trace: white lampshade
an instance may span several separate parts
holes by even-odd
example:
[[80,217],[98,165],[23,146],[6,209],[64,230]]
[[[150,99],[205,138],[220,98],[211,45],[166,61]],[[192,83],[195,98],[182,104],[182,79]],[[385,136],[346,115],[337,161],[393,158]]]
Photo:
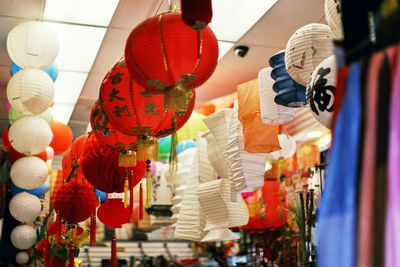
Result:
[[16,254],[16,262],[19,264],[24,264],[28,263],[29,259],[29,254],[23,251]]
[[14,162],[11,168],[10,173],[11,179],[14,184],[19,187],[25,189],[33,189],[38,187],[42,185],[46,180],[48,176],[48,168],[46,163],[41,159],[36,157],[30,156],[32,157],[23,157]]
[[268,154],[268,157],[272,160],[287,159],[291,157],[296,151],[296,141],[291,137],[285,134],[279,134],[278,139],[279,137],[279,142],[282,149]]
[[341,0],[325,0],[325,17],[327,21],[328,25],[338,39],[341,40],[344,38],[343,30],[342,15],[342,11]]
[[10,212],[13,217],[17,220],[24,223],[30,223],[34,221],[40,214],[41,210],[41,203],[39,198],[33,195],[26,192],[21,192],[13,197],[10,202],[9,207]]
[[336,85],[336,65],[335,56],[330,56],[318,65],[313,72],[309,82],[307,86],[307,101],[309,105],[311,111],[314,117],[323,125],[328,128],[332,127],[331,126],[331,120],[334,106]]
[[42,70],[38,69],[26,68],[28,69],[23,69],[12,76],[7,85],[7,97],[12,107],[17,111],[25,115],[36,115],[46,111],[52,105],[54,98],[54,84],[49,75]]
[[48,123],[44,120],[38,117],[34,116],[23,116],[15,121],[10,127],[9,132],[9,139],[11,144],[15,150],[26,155],[32,155],[37,154],[45,150],[50,143],[53,135],[50,127]]
[[271,73],[272,69],[270,66],[259,71],[258,77],[259,83],[260,99],[261,119],[264,124],[268,124],[277,125],[285,124],[294,120],[295,117],[294,110],[295,109],[284,106],[276,104],[274,100],[276,96],[276,92],[273,89],[273,85],[275,82],[271,77]]
[[58,38],[55,32],[47,25],[41,22],[33,21],[22,23],[15,27],[8,33],[7,42],[7,50],[10,58],[19,66],[23,68],[29,67],[34,68],[47,68],[54,62],[58,54],[59,46]]
[[333,54],[333,43],[334,35],[328,26],[323,24],[313,23],[304,26],[297,30],[290,38],[286,46],[285,55],[285,63],[288,74],[297,82],[305,87],[315,67],[325,59]]
[[32,226],[28,225],[20,225],[16,227],[11,231],[11,235],[10,237],[12,245],[17,248],[23,250],[30,248],[33,246],[36,240],[36,232],[34,228]]
[[204,133],[200,132],[198,132],[198,134],[196,142],[197,156],[198,166],[198,182],[201,183],[209,181],[211,181],[217,178],[217,174],[210,161],[208,155],[208,146],[207,141],[205,137],[203,137]]

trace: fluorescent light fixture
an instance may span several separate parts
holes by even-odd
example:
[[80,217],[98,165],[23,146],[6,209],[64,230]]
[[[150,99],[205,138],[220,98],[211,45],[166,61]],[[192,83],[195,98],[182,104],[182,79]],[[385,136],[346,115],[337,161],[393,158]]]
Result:
[[60,71],[57,79],[55,83],[55,96],[54,101],[55,103],[74,104],[76,103],[79,97],[88,75],[87,73],[72,72]]
[[213,16],[210,26],[216,35],[218,40],[236,42],[273,6],[278,0],[254,0],[250,1],[236,0],[212,0]]
[[68,123],[75,107],[75,104],[73,104],[55,103],[52,108],[52,111],[54,120],[61,122],[65,124],[69,124]]
[[60,48],[58,57],[57,57],[56,61],[60,70],[74,71],[79,72],[89,72],[96,57],[99,49],[101,45],[107,29],[105,28],[82,26],[46,22],[56,33],[59,39]]
[[310,138],[316,138],[322,136],[323,133],[320,131],[311,131],[307,133],[307,137]]
[[45,3],[44,20],[50,20],[82,24],[101,26],[108,26],[111,20],[119,1],[120,0],[46,0]]
[[218,41],[219,51],[218,62],[234,45],[234,43]]

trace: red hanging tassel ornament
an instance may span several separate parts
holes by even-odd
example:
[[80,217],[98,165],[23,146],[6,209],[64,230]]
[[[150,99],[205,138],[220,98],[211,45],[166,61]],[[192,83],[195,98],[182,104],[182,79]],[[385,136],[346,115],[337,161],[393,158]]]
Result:
[[57,215],[56,222],[56,243],[59,244],[61,243],[61,234],[62,228],[61,230],[62,224],[61,219],[59,215]]
[[211,0],[194,1],[192,0],[181,0],[182,19],[187,25],[191,27],[195,30],[203,30],[207,25],[207,24],[211,22],[212,16],[212,7]]
[[90,224],[90,246],[92,246],[96,244],[96,208],[95,210],[91,217]]
[[116,236],[115,229],[113,229],[112,239],[111,256],[111,267],[116,267],[117,255],[116,256],[117,251],[116,240]]
[[131,170],[130,175],[131,176],[129,180],[130,181],[129,184],[130,195],[129,193],[130,201],[129,199],[131,214],[133,214],[134,210],[134,193],[133,186],[131,182],[133,178],[133,170]]
[[139,221],[142,220],[143,220],[143,192],[142,183],[140,183],[139,194],[140,192],[139,207]]

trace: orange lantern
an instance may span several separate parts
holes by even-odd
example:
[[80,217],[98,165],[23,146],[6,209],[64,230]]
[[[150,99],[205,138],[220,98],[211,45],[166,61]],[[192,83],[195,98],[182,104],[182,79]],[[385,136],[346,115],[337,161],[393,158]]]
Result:
[[58,155],[66,151],[70,146],[72,144],[73,136],[71,128],[69,126],[57,121],[53,121],[50,125],[51,130],[53,133],[53,139],[50,144],[50,145],[54,150],[55,155]]

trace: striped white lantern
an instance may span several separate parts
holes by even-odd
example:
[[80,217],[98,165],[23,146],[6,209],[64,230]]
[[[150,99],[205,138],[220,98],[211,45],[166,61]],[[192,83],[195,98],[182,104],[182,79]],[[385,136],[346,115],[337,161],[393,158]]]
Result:
[[23,157],[14,162],[11,168],[10,173],[11,179],[14,184],[19,187],[25,189],[33,189],[41,186],[46,180],[48,176],[48,168],[46,164],[42,159],[36,157],[30,156],[32,157]]
[[19,264],[24,264],[28,263],[29,259],[29,254],[23,251],[16,254],[16,262]]
[[33,246],[36,240],[36,232],[34,228],[32,226],[28,225],[20,225],[16,227],[11,231],[11,235],[10,237],[12,245],[17,248],[23,250],[30,248]]
[[305,87],[315,67],[325,59],[333,54],[333,43],[334,35],[327,25],[317,23],[313,23],[304,26],[297,30],[290,38],[286,46],[285,55],[285,63],[288,74],[297,82]]
[[329,27],[330,27],[332,31],[339,40],[343,40],[344,37],[342,19],[342,9],[341,0],[325,0],[325,16]]
[[42,70],[38,69],[26,68],[16,73],[9,81],[7,87],[7,97],[12,107],[17,111],[25,115],[36,115],[46,111],[51,105],[54,99],[54,84],[49,75]]
[[24,223],[30,223],[34,221],[40,214],[41,210],[41,203],[39,198],[33,195],[26,192],[21,192],[13,197],[10,202],[9,207],[10,212],[13,217],[17,220]]
[[47,25],[41,22],[33,21],[20,24],[15,27],[8,33],[7,42],[7,50],[10,58],[19,66],[23,68],[29,67],[34,68],[47,68],[54,62],[58,54],[59,48],[59,42],[56,33]]
[[9,139],[12,146],[17,151],[26,155],[34,155],[39,153],[45,150],[50,143],[53,135],[50,127],[48,123],[44,120],[38,117],[34,116],[23,116],[15,121],[11,126],[9,130]]
[[294,120],[295,117],[294,110],[295,109],[284,106],[276,104],[274,100],[277,92],[273,91],[273,85],[275,81],[271,77],[271,73],[272,69],[270,66],[259,71],[258,77],[259,81],[260,101],[261,119],[264,124],[279,125],[285,124]]

